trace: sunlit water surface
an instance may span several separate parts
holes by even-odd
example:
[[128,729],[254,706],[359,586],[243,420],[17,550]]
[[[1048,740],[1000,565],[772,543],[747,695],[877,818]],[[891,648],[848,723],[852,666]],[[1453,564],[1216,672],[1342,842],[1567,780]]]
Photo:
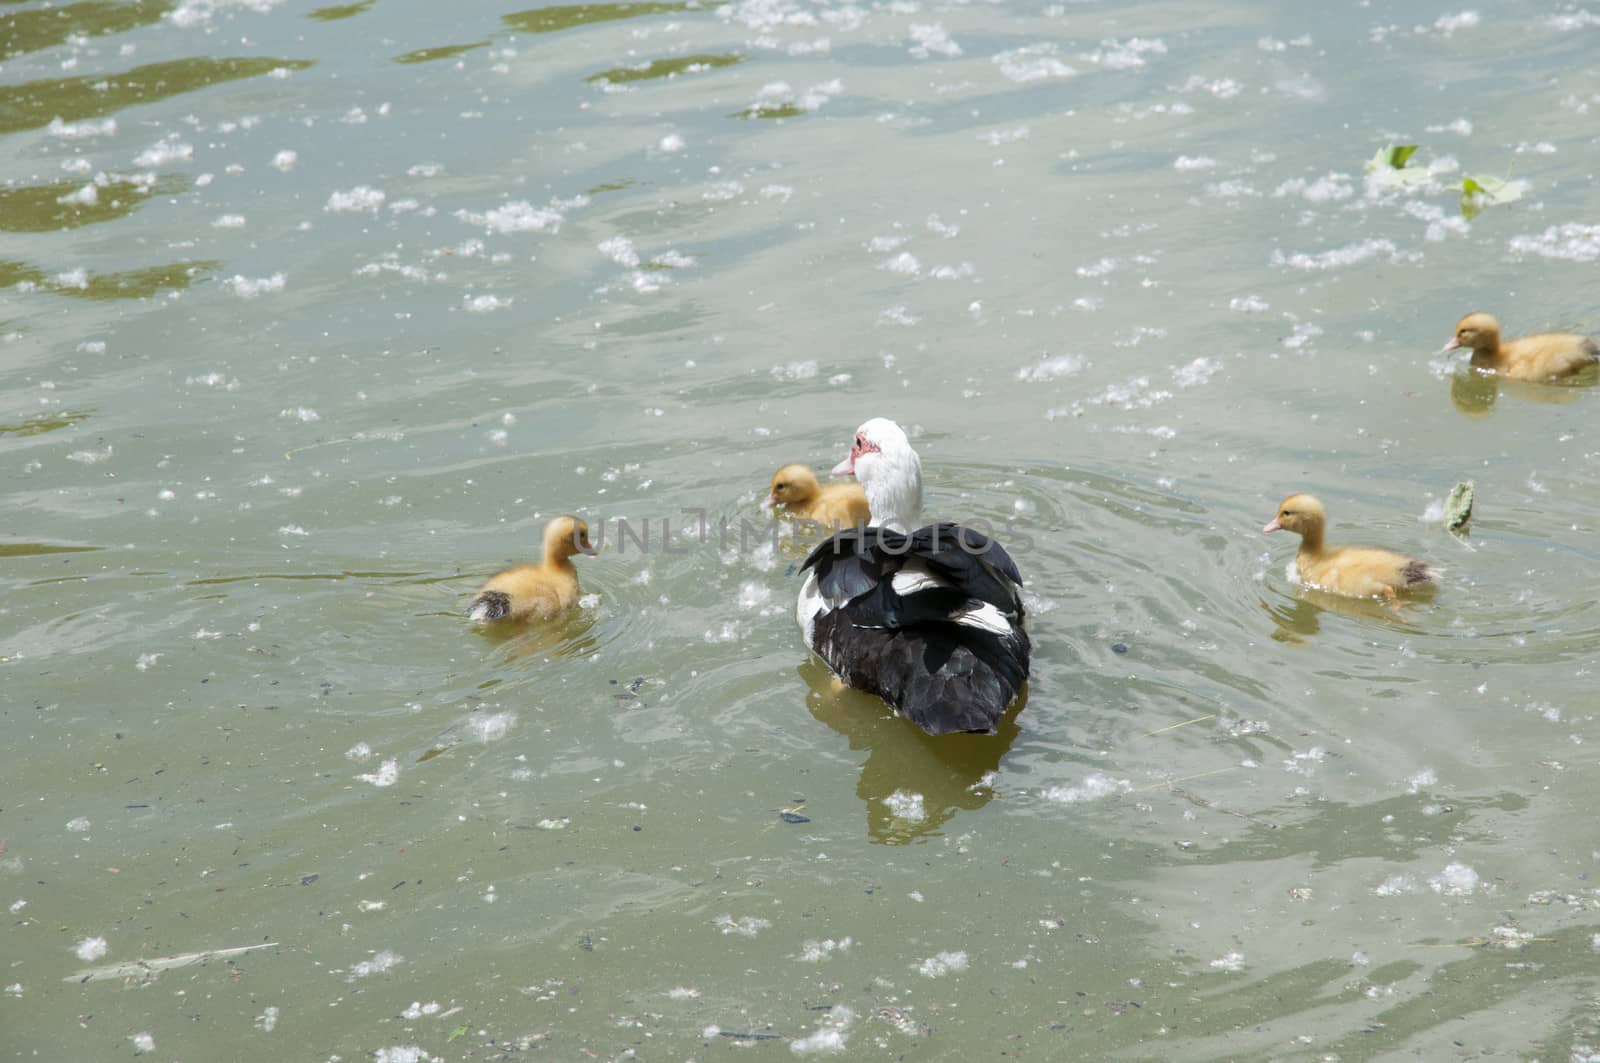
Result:
[[[1435,350],[1468,309],[1494,309],[1513,331],[1596,328],[1598,14],[1537,4],[997,3],[638,2],[538,9],[375,0],[318,9],[290,0],[9,1],[0,11],[0,492],[0,722],[1,1055],[54,1060],[783,1059],[792,1052],[880,1059],[1589,1059],[1597,1049],[1596,655],[1600,655],[1600,488],[1594,391],[1474,380]],[[809,662],[791,615],[802,545],[771,537],[759,496],[781,463],[833,464],[859,421],[878,414],[910,426],[928,473],[928,514],[995,526],[1026,574],[1036,657],[1025,704],[994,737],[927,738]],[[1258,532],[1283,494],[1315,490],[1342,537],[1413,551],[1447,570],[1437,596],[1397,609],[1327,598],[1286,578],[1293,540]],[[485,573],[531,553],[545,518],[571,510],[607,534],[601,558],[580,560],[585,606],[558,624],[506,637],[469,629],[463,606]],[[1474,479],[1479,507],[1465,538],[1422,518],[1454,482]],[[1462,215],[1467,175],[1514,180],[1506,200]],[[1403,179],[1364,167],[1388,143],[1420,144]]]

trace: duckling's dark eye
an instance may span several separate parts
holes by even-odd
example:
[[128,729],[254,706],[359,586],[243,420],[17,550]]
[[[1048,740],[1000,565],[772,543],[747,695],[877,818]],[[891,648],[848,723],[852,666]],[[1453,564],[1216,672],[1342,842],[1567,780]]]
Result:
[[782,483],[779,483],[776,487],[777,490],[786,490],[789,486],[786,481]]

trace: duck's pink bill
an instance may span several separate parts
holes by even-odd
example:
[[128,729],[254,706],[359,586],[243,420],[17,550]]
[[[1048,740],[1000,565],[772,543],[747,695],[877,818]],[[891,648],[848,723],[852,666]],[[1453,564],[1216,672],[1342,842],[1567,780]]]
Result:
[[599,556],[599,550],[591,545],[579,547],[580,552],[588,556],[596,557]]
[[831,470],[830,475],[834,477],[850,476],[854,476],[854,452],[848,456]]
[[772,510],[777,504],[776,500],[770,493],[761,503],[761,508],[764,510]]
[[1269,533],[1278,531],[1283,529],[1280,523],[1276,518],[1262,528],[1262,533]]
[[1454,350],[1459,349],[1461,344],[1458,338],[1453,337],[1441,348],[1439,353],[1443,353]]

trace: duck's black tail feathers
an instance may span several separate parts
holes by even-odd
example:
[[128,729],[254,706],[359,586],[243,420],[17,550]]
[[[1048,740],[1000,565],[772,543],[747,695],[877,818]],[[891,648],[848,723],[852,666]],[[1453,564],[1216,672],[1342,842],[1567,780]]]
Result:
[[811,646],[849,686],[873,692],[932,735],[969,731],[991,733],[1027,679],[1032,645],[1023,627],[1020,573],[1002,547],[979,533],[953,524],[938,524],[906,534],[878,528],[852,529],[836,534],[813,551],[803,567],[816,569],[819,593],[835,605],[816,618]]

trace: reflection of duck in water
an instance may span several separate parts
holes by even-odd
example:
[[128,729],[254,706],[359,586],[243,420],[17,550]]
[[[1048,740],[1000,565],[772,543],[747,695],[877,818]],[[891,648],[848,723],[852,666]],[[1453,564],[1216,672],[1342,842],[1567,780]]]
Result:
[[1320,632],[1319,608],[1302,597],[1294,597],[1281,601],[1262,600],[1261,605],[1276,625],[1271,637],[1276,641],[1299,645]]
[[498,650],[497,659],[503,663],[517,662],[532,664],[551,658],[568,658],[589,656],[600,648],[600,639],[595,629],[599,613],[592,609],[574,609],[545,622],[528,624],[502,623],[483,624],[478,627],[478,633]]
[[959,734],[936,737],[908,729],[871,696],[848,688],[832,677],[821,660],[811,657],[797,669],[808,686],[807,707],[814,717],[848,739],[851,750],[867,750],[856,792],[866,806],[868,839],[878,844],[906,844],[938,832],[959,810],[976,811],[995,797],[986,777],[995,771],[1021,731],[1015,720],[1027,700],[1025,688],[998,724],[994,736]]
[[1376,599],[1354,598],[1321,591],[1310,587],[1302,587],[1298,593],[1286,598],[1272,597],[1263,599],[1260,604],[1276,626],[1270,635],[1274,641],[1300,646],[1319,634],[1322,615],[1330,612],[1383,623],[1407,632],[1421,634],[1425,629],[1405,623],[1393,606]]
[[[1556,386],[1500,377],[1491,372],[1469,367],[1451,374],[1451,399],[1458,411],[1469,416],[1482,416],[1492,412],[1500,393],[1504,391],[1522,399],[1553,404],[1569,403],[1579,398],[1579,388],[1572,386]],[[1565,380],[1548,382],[1568,385],[1581,382],[1581,378],[1566,378]]]
[[544,620],[576,605],[578,598],[578,578],[570,558],[579,553],[594,556],[599,552],[590,544],[588,526],[576,517],[568,515],[555,518],[546,525],[543,534],[543,556],[540,563],[518,565],[497,573],[484,584],[469,606],[468,618],[475,621],[521,621]]
[[1474,369],[1506,378],[1530,381],[1550,381],[1572,376],[1595,365],[1600,359],[1600,345],[1585,335],[1566,333],[1541,333],[1502,342],[1499,322],[1492,314],[1475,312],[1458,321],[1453,336],[1441,351],[1468,349],[1472,351],[1471,364]]
[[1483,416],[1491,412],[1498,398],[1499,382],[1492,374],[1485,374],[1470,369],[1453,373],[1451,377],[1451,396],[1453,404],[1458,411],[1469,416]]

